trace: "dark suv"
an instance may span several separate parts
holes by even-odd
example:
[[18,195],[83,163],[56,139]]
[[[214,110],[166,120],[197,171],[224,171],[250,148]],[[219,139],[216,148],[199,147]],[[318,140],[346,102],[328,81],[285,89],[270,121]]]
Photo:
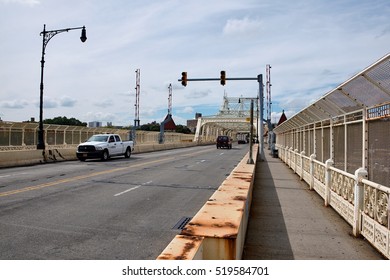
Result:
[[216,141],[216,145],[217,149],[220,148],[226,148],[231,149],[232,147],[232,141],[230,137],[226,136],[218,136]]

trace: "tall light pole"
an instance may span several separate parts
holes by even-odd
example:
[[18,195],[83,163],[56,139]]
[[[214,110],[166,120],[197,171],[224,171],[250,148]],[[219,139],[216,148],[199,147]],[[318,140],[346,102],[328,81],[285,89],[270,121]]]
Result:
[[43,37],[42,46],[41,71],[40,90],[40,101],[39,124],[37,148],[38,149],[45,149],[44,133],[43,124],[43,87],[44,89],[43,80],[44,67],[45,59],[44,61],[45,50],[47,45],[51,38],[58,34],[63,32],[67,32],[71,30],[82,29],[81,34],[80,40],[84,43],[87,39],[85,26],[81,27],[61,29],[57,30],[52,30],[48,31],[46,30],[46,26],[44,23],[44,26],[43,31],[39,35]]

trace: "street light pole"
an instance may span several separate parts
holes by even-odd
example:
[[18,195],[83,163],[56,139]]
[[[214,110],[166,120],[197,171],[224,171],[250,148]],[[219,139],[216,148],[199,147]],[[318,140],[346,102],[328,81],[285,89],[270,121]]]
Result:
[[82,29],[81,34],[80,40],[84,43],[87,39],[85,26],[81,27],[61,29],[57,30],[46,31],[46,25],[44,24],[43,30],[40,34],[43,38],[42,43],[42,47],[41,68],[40,91],[40,98],[39,123],[38,136],[37,149],[45,149],[44,133],[43,124],[43,92],[44,86],[43,81],[44,67],[45,59],[44,61],[45,50],[47,45],[51,38],[58,34],[63,32],[67,32],[71,30]]
[[254,164],[253,155],[253,120],[253,116],[254,102],[252,98],[250,108],[250,141],[249,143],[250,147],[249,154],[249,158],[247,162],[249,164]]
[[262,74],[259,74],[258,76],[259,90],[259,102],[260,108],[259,127],[259,133],[260,147],[259,151],[260,161],[265,161],[264,148],[264,131],[263,118],[264,102],[263,83],[263,79]]

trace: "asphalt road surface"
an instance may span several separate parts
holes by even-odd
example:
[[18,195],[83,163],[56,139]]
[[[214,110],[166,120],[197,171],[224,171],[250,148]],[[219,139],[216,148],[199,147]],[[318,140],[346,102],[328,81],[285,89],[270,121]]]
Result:
[[248,145],[234,145],[232,149],[217,149],[214,145],[132,155],[130,159],[116,158],[104,162],[99,160],[89,160],[85,162],[73,161],[14,168],[0,169],[0,259],[5,260],[25,259],[30,260],[38,259],[89,260],[101,259],[106,260],[122,259],[153,260],[158,256],[180,230],[173,228],[182,217],[193,217],[248,151]]

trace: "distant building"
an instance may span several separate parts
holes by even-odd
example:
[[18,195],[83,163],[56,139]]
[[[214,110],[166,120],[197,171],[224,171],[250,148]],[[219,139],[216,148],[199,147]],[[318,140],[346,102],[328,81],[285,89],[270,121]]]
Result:
[[93,122],[89,122],[88,125],[88,127],[102,127],[102,122],[94,121]]
[[197,125],[198,119],[202,117],[202,114],[200,113],[196,113],[195,115],[195,119],[191,120],[187,120],[187,127],[192,131],[190,132],[195,133]]
[[163,123],[165,132],[166,131],[176,131],[176,125],[173,119],[172,120],[172,115],[170,114],[168,114],[164,120]]
[[282,114],[277,124],[277,126],[278,126],[283,123],[283,122],[287,120],[287,118],[284,112],[284,109],[282,113]]

